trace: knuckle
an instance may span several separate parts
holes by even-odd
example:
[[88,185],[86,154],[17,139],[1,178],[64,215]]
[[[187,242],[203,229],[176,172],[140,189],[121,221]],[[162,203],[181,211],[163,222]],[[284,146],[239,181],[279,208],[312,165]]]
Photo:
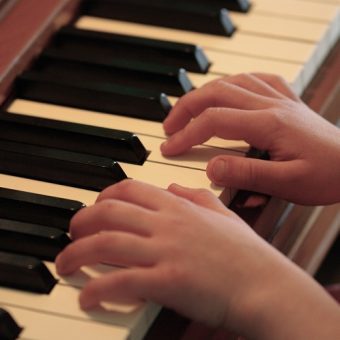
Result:
[[247,176],[240,177],[243,182],[243,185],[248,187],[252,187],[258,183],[259,183],[258,172],[259,171],[255,171],[254,167],[252,162],[244,162],[244,167],[246,168],[242,170],[245,171],[242,173],[247,173]]
[[285,79],[285,78],[280,75],[271,75],[269,76],[271,80],[274,83],[272,84],[277,84],[277,85],[281,84],[285,84],[287,83]]
[[100,216],[105,212],[108,210],[109,210],[113,209],[115,205],[111,199],[106,199],[96,204],[96,213],[99,217]]
[[271,131],[275,132],[276,131],[280,130],[286,123],[287,114],[286,116],[285,111],[286,110],[282,110],[282,107],[273,107],[263,113],[263,117],[264,121],[268,122],[268,126],[270,126]]
[[134,181],[131,179],[124,179],[124,180],[116,184],[116,189],[119,193],[124,194],[128,194],[132,192],[134,187]]
[[106,199],[96,204],[95,208],[96,208],[93,213],[94,214],[93,218],[100,224],[104,223],[107,221],[109,221],[112,215],[116,211],[117,207],[114,200],[110,199]]
[[186,270],[180,266],[179,266],[168,264],[168,265],[161,267],[159,271],[159,283],[160,287],[168,286],[170,281],[171,282],[176,282],[177,285],[182,286],[187,280],[188,275]]
[[201,116],[202,121],[201,122],[207,129],[211,129],[215,130],[215,126],[219,120],[220,117],[222,112],[226,109],[218,107],[210,107],[206,109],[205,109]]
[[196,203],[204,201],[213,197],[215,197],[211,192],[206,189],[197,189],[194,197],[193,198],[193,202]]
[[213,95],[218,96],[220,96],[219,95],[221,91],[225,90],[226,86],[226,81],[224,80],[226,79],[221,78],[217,79],[211,83],[210,87]]
[[246,73],[240,73],[236,75],[230,77],[229,80],[231,82],[234,84],[238,85],[242,85],[246,83],[249,83],[249,81],[253,80],[252,76],[250,74]]
[[207,133],[213,134],[215,131],[215,127],[216,113],[218,110],[219,109],[212,107],[208,107],[210,108],[206,108],[199,117],[200,123],[199,121],[200,126],[203,126],[205,130],[206,134]]

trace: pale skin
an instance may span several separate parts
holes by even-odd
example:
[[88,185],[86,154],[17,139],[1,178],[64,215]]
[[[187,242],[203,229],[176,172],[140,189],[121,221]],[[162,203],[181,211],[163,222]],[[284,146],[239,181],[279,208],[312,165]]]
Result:
[[340,201],[340,182],[339,178],[340,160],[340,131],[306,106],[293,92],[282,78],[266,74],[242,74],[212,82],[181,98],[177,103],[164,123],[164,129],[171,136],[161,147],[163,154],[169,156],[183,153],[193,146],[204,142],[213,136],[229,139],[240,139],[259,149],[269,151],[271,161],[228,156],[220,156],[210,160],[207,169],[207,175],[216,184],[266,193],[302,204],[326,204]]
[[[151,300],[173,309],[186,316],[215,327],[223,327],[252,339],[340,339],[340,310],[337,304],[318,284],[252,231],[249,226],[208,191],[186,188],[173,184],[166,190],[132,180],[127,180],[103,190],[94,205],[81,210],[71,221],[71,234],[74,241],[56,259],[58,272],[62,275],[71,274],[82,266],[103,262],[128,267],[91,280],[80,293],[80,306],[85,309],[94,308],[103,301],[134,302]],[[272,194],[281,192],[281,197],[311,204],[317,199],[308,197],[316,192],[325,203],[340,201],[339,192],[340,164],[335,154],[339,155],[339,132],[305,107],[280,79],[265,75],[244,75],[226,79],[225,94],[223,84],[207,84],[204,91],[197,90],[180,100],[164,125],[166,131],[173,135],[161,150],[168,155],[180,153],[214,135],[226,138],[243,138],[253,145],[270,151],[272,161],[262,161],[229,159],[228,174],[222,174],[219,184],[228,184],[234,177],[242,187]],[[213,180],[215,158],[208,164],[207,175]],[[236,162],[244,162],[240,166],[245,172],[242,176],[232,169]],[[328,192],[323,192],[315,179],[326,180]],[[334,166],[326,169],[327,157],[331,157]],[[217,95],[208,93],[221,89],[222,103]],[[268,181],[261,180],[261,170],[270,177]],[[242,107],[238,103],[237,94],[244,95]],[[279,178],[282,182],[279,188],[271,188]],[[303,176],[312,176],[308,184]],[[220,127],[224,120],[226,132]],[[189,99],[194,105],[189,109]],[[257,104],[260,95],[261,104]],[[269,114],[274,111],[274,118]]]

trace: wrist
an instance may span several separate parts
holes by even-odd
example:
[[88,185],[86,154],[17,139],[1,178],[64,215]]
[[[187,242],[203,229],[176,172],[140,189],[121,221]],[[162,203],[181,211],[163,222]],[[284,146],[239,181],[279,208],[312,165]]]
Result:
[[[248,338],[255,339],[298,339],[306,338],[310,339],[331,338],[337,338],[339,330],[337,330],[340,319],[340,310],[338,306],[318,284],[288,260],[279,254],[279,256],[274,256],[272,263],[267,263],[270,267],[262,273],[258,272],[257,277],[248,287],[242,298],[238,300],[235,314],[241,316],[233,321],[233,331]],[[230,324],[231,320],[226,320]]]

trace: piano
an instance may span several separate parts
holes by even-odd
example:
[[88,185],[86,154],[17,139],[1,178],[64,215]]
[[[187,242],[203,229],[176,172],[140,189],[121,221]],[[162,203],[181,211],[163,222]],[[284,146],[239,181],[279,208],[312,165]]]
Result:
[[[64,204],[89,205],[93,203],[101,187],[108,184],[105,171],[103,182],[89,185],[92,171],[102,174],[98,167],[87,169],[83,161],[84,151],[75,150],[69,138],[66,143],[71,149],[67,150],[58,143],[70,131],[79,134],[83,148],[92,143],[84,138],[100,137],[124,132],[137,137],[145,152],[142,161],[118,160],[118,164],[107,166],[119,172],[117,181],[126,176],[164,187],[173,182],[192,187],[203,187],[213,191],[225,203],[251,222],[256,231],[295,260],[301,248],[293,248],[292,233],[300,245],[306,241],[306,226],[320,225],[322,216],[328,216],[331,227],[326,244],[330,245],[338,230],[338,205],[327,210],[297,207],[273,198],[263,197],[265,204],[249,211],[243,204],[251,194],[239,192],[236,188],[221,188],[213,186],[205,176],[205,164],[212,156],[222,153],[230,153],[244,157],[251,155],[249,146],[241,141],[225,141],[214,138],[183,156],[166,159],[159,153],[159,144],[166,139],[160,121],[182,93],[224,75],[255,71],[276,73],[286,77],[299,95],[308,95],[328,56],[339,40],[339,0],[298,0],[206,1],[197,1],[203,10],[193,10],[192,0],[186,2],[188,7],[182,6],[185,1],[174,1],[172,6],[165,1],[119,0],[86,1],[64,0],[39,0],[9,1],[3,2],[4,13],[0,22],[0,130],[0,148],[2,162],[8,164],[0,166],[0,187],[6,194],[23,197],[33,197],[33,201],[53,202],[59,199]],[[21,331],[17,338],[34,340],[51,339],[129,339],[134,340],[151,338],[163,309],[149,301],[140,306],[105,305],[89,314],[80,310],[77,298],[79,290],[86,280],[109,270],[122,270],[114,267],[103,265],[85,268],[71,277],[63,278],[57,276],[52,259],[41,259],[55,282],[49,293],[37,293],[8,286],[0,287],[0,307],[12,316]],[[182,20],[177,27],[163,15],[169,12],[192,19],[191,26],[186,27]],[[161,54],[164,49],[168,57],[190,54],[190,64],[175,65]],[[85,172],[85,181],[74,183],[76,175],[69,174],[68,162]],[[304,224],[293,233],[294,217],[303,211]],[[133,105],[116,107],[117,112],[107,112],[123,97]],[[8,218],[5,208],[0,219],[14,219],[25,209],[13,208],[14,215]],[[117,46],[122,40],[120,56],[109,55],[111,44]],[[194,25],[196,18],[208,21],[208,31]],[[93,162],[107,162],[108,156],[91,155]],[[49,170],[57,164],[64,176],[54,176]],[[109,69],[116,71],[114,84],[109,78]],[[230,6],[229,10],[221,10],[221,3]],[[153,112],[160,118],[141,115]],[[104,106],[114,95],[117,100]],[[47,170],[37,174],[42,164]],[[92,46],[100,51],[91,55]],[[135,8],[141,9],[145,16],[141,16]],[[56,138],[48,138],[50,133],[55,133]],[[167,339],[165,330],[160,338]],[[217,23],[216,31],[209,29]],[[54,150],[62,147],[62,154]],[[154,13],[160,13],[155,22]],[[183,338],[190,339],[189,332]],[[327,251],[323,244],[323,254]]]

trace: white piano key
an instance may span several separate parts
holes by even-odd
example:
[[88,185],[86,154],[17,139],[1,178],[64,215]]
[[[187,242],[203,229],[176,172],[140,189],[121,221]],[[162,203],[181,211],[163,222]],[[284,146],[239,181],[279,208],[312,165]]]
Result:
[[224,75],[222,74],[215,74],[211,73],[205,74],[194,73],[188,72],[188,76],[194,87],[194,88],[198,88],[204,85],[209,82],[214,81]]
[[34,193],[62,198],[70,199],[80,201],[86,205],[90,205],[94,203],[98,195],[98,192],[55,184],[36,180],[26,179],[26,178],[7,175],[0,173],[0,186],[5,188],[30,192]]
[[279,39],[284,38],[292,40],[303,41],[315,43],[320,41],[328,27],[327,23],[325,23],[302,21],[298,19],[274,17],[275,16],[269,16],[262,14],[251,14],[247,16],[243,14],[234,12],[230,14],[232,20],[238,29],[239,33],[246,33],[254,35],[261,35],[275,37]]
[[97,278],[104,274],[109,273],[113,271],[117,271],[123,269],[118,267],[102,264],[90,266],[85,266],[75,273],[71,275],[67,276],[60,276],[57,272],[56,267],[54,263],[45,261],[45,264],[54,277],[58,278],[58,284],[76,287],[80,288],[84,287],[89,280],[93,278]]
[[337,9],[336,3],[331,1],[329,2],[322,0],[317,3],[309,2],[307,6],[303,1],[289,0],[278,0],[274,1],[270,0],[254,0],[253,6],[251,10],[255,13],[270,14],[274,14],[278,16],[285,16],[293,18],[296,17],[306,20],[319,21],[323,21],[328,23],[334,19],[334,14]]
[[[271,9],[272,5],[268,5],[267,12],[258,14],[253,10],[250,14],[236,13],[230,13],[240,28],[231,39],[196,33],[157,27],[156,31],[153,26],[87,17],[83,17],[76,23],[76,27],[119,33],[136,35],[168,40],[195,43],[204,47],[207,54],[212,63],[211,72],[219,74],[231,74],[254,71],[280,74],[290,82],[297,94],[301,95],[325,57],[326,53],[334,44],[340,35],[339,18],[336,6],[325,6],[324,11],[328,13],[323,19],[301,19],[293,15],[293,10],[288,8],[286,13],[279,15]],[[318,11],[322,10],[322,4],[317,7],[308,11],[311,17],[316,17]],[[262,39],[269,33],[275,37],[276,42]],[[224,51],[231,51],[236,54],[225,55]],[[261,8],[266,8],[264,2]],[[300,54],[303,48],[303,58]],[[245,33],[249,29],[250,33]]]
[[92,340],[96,338],[103,340],[127,340],[129,337],[129,332],[127,328],[122,327],[91,322],[83,321],[55,315],[51,315],[41,312],[23,308],[10,306],[6,305],[5,307],[14,317],[17,322],[23,329],[19,338],[21,340],[62,340],[72,340],[77,339],[88,340]]
[[[172,183],[176,183],[193,188],[205,188],[211,190],[219,197],[224,188],[214,186],[207,177],[205,171],[195,169],[176,166],[168,164],[154,163],[146,161],[142,166],[132,165],[134,164],[119,163],[127,175],[128,177],[151,184],[155,185],[162,188],[167,188]],[[230,202],[224,202],[227,204]]]
[[261,36],[253,35],[245,35],[240,32],[236,33],[230,38],[192,32],[132,23],[113,20],[84,16],[75,22],[77,28],[131,35],[177,42],[189,43],[199,45],[206,51],[213,50],[231,52],[242,55],[262,57],[268,59],[298,62],[303,63],[311,54],[313,50],[314,44],[312,43],[283,40]]
[[[160,151],[160,144],[165,140],[160,138],[149,136],[139,136],[140,140],[147,150],[151,151],[146,161],[179,166],[203,170],[205,170],[207,162],[212,158],[218,155],[224,154],[225,155],[244,156],[244,152],[237,150],[231,150],[212,147],[208,147],[204,145],[195,147],[190,150],[186,153],[180,156],[166,157],[163,156]],[[137,171],[140,166],[136,166]]]
[[[224,188],[216,186],[208,179],[204,170],[182,167],[173,165],[149,162],[146,162],[141,166],[123,163],[119,163],[129,178],[148,183],[164,189],[168,187],[171,183],[175,183],[192,188],[204,188],[209,190],[222,199],[225,204],[229,204],[234,194],[233,190],[229,188]],[[19,186],[16,182],[22,177],[10,176],[0,173],[0,185],[7,188],[14,189]],[[71,187],[61,186],[58,190],[53,184],[52,192],[43,191],[43,194],[53,196],[67,198],[69,189]],[[39,191],[40,184],[48,189],[44,181],[34,181],[27,179],[24,180],[30,183],[25,186],[35,185]],[[77,200],[81,201],[86,204],[86,196],[77,196]],[[73,188],[72,188],[70,196],[72,196],[79,191]],[[62,196],[53,193],[55,192],[60,192]],[[92,197],[96,195],[93,193]]]
[[[45,261],[44,263],[50,271],[58,280],[58,285],[67,286],[75,288],[80,288],[78,292],[92,279],[98,278],[103,275],[114,272],[120,271],[126,268],[109,265],[100,264],[89,266],[83,266],[77,271],[67,276],[60,276],[57,271],[54,263]],[[116,302],[110,301],[112,302],[103,302],[104,309],[111,311],[119,312],[125,314],[132,313],[139,309],[145,303],[126,303],[124,304]]]
[[244,72],[262,72],[279,74],[285,78],[291,83],[295,91],[300,95],[306,86],[305,80],[311,77],[304,77],[304,63],[300,60],[306,60],[310,61],[306,66],[307,74],[313,74],[316,69],[314,66],[315,43],[306,44],[305,42],[298,43],[293,40],[289,41],[276,39],[270,40],[255,35],[249,36],[239,33],[234,35],[231,39],[215,36],[158,27],[156,29],[152,26],[143,25],[103,19],[87,17],[83,17],[77,23],[78,28],[92,29],[99,31],[136,35],[141,36],[188,43],[189,42],[202,45],[209,59],[212,63],[211,72],[222,74],[234,74]]
[[[32,116],[84,124],[95,126],[115,129],[133,132],[139,136],[150,136],[159,137],[164,139],[168,137],[165,134],[161,123],[120,116],[73,108],[43,103],[20,99],[15,99],[8,108],[9,112]],[[216,138],[211,139],[203,145],[215,147],[224,148],[232,150],[237,150],[246,151],[249,147],[245,142],[241,141],[224,140]]]
[[[14,300],[18,303],[11,303],[10,299],[6,300],[1,298],[2,291],[0,287],[0,305],[3,304],[7,309],[11,308],[16,310],[16,315],[20,315],[24,312],[18,313],[23,309],[29,309],[31,313],[35,313],[31,317],[39,318],[41,313],[48,313],[54,316],[45,321],[57,323],[50,329],[54,329],[59,324],[68,324],[67,320],[78,318],[78,325],[82,324],[80,320],[85,318],[89,331],[93,337],[94,331],[99,333],[106,339],[109,334],[107,330],[112,329],[111,336],[115,335],[120,339],[125,339],[133,332],[133,339],[141,339],[145,331],[159,310],[159,306],[150,303],[124,304],[112,302],[104,302],[102,307],[97,312],[89,314],[80,310],[78,303],[78,297],[80,290],[90,279],[98,277],[103,274],[117,270],[124,270],[124,269],[112,266],[104,265],[85,266],[75,273],[71,275],[63,277],[59,276],[56,270],[55,264],[51,262],[45,262],[45,264],[53,275],[58,279],[58,282],[50,295],[43,295],[23,292],[13,291]],[[43,337],[46,331],[42,332],[30,326],[31,322],[27,322],[27,327],[25,327],[27,314],[23,319],[24,323],[20,325],[28,329],[22,335],[34,339],[47,339]],[[73,302],[67,305],[68,312],[64,313],[62,304],[58,303],[60,296],[70,298]],[[80,335],[80,329],[72,326],[72,334]],[[105,323],[113,323],[114,327],[108,327]],[[37,297],[41,300],[38,304],[34,303]],[[81,329],[81,335],[85,330]],[[42,310],[41,306],[47,307]],[[88,322],[90,318],[91,323]]]
[[[0,304],[6,308],[13,307],[56,316],[62,318],[68,318],[89,323],[113,325],[126,329],[129,333],[129,339],[142,339],[146,331],[158,313],[160,308],[158,305],[151,303],[146,303],[136,306],[135,310],[127,312],[119,312],[111,310],[106,310],[105,307],[99,307],[94,310],[88,312],[81,310],[78,302],[79,288],[70,286],[66,286],[57,284],[49,295],[31,293],[5,288],[0,288]],[[83,333],[82,329],[79,329],[79,337]]]
[[319,3],[326,3],[331,4],[340,5],[340,0],[298,0],[296,1],[301,1],[305,3],[305,6],[309,6],[311,2],[312,3],[314,2]]
[[206,54],[212,63],[210,70],[210,72],[215,72],[221,74],[229,75],[241,73],[252,72],[255,70],[258,72],[271,73],[280,73],[288,82],[297,84],[300,82],[303,87],[301,76],[303,71],[303,64],[276,60],[265,59],[257,57],[246,56],[211,50],[206,50]]

